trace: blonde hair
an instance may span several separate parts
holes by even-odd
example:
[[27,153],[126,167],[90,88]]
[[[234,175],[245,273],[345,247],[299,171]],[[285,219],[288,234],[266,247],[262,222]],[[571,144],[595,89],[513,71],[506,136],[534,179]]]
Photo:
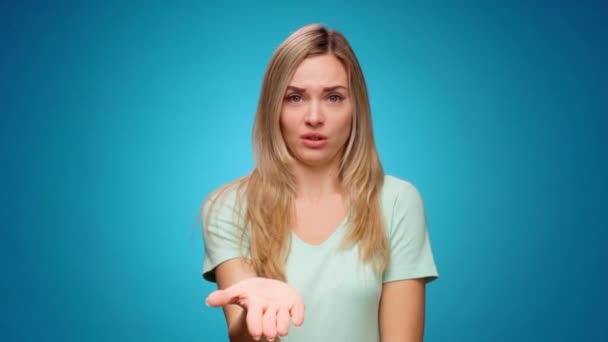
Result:
[[384,173],[377,152],[373,135],[371,112],[365,80],[356,56],[344,36],[338,32],[314,23],[301,28],[289,36],[275,51],[266,70],[258,103],[253,130],[253,141],[255,166],[251,173],[220,188],[205,201],[211,200],[209,211],[221,194],[228,189],[237,189],[238,208],[245,209],[242,223],[241,250],[244,239],[248,238],[250,260],[258,276],[286,281],[285,266],[291,243],[291,229],[295,214],[295,180],[289,168],[291,157],[281,133],[279,118],[285,93],[296,68],[307,57],[325,54],[331,54],[340,60],[346,68],[353,105],[353,116],[351,132],[343,153],[339,168],[338,177],[350,210],[347,233],[340,248],[358,245],[360,260],[371,264],[377,273],[383,272],[389,263],[389,245],[379,199],[384,179]]

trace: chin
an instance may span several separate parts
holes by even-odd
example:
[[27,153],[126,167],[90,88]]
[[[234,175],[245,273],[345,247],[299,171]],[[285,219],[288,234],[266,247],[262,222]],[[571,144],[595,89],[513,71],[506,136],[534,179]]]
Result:
[[329,164],[329,161],[325,160],[302,160],[301,163],[307,166],[312,167],[319,167],[324,166]]
[[328,165],[332,163],[332,158],[330,158],[330,156],[323,154],[325,155],[311,156],[306,156],[300,155],[298,159],[298,162],[303,165],[311,167],[318,167]]

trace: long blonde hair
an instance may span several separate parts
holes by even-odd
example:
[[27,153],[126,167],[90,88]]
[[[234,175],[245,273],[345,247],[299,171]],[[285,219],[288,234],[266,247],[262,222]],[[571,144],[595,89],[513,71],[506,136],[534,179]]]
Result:
[[211,200],[210,209],[225,190],[232,189],[237,191],[238,207],[243,209],[244,216],[242,221],[241,252],[244,240],[248,240],[248,256],[258,276],[286,281],[285,266],[291,243],[291,229],[295,214],[295,180],[288,166],[291,158],[280,129],[279,118],[284,97],[289,82],[298,65],[307,57],[324,54],[332,54],[342,62],[347,71],[351,96],[354,100],[351,132],[343,153],[339,168],[338,177],[350,208],[347,233],[341,245],[342,249],[358,244],[360,260],[371,264],[377,273],[383,272],[389,263],[389,245],[379,199],[384,179],[384,173],[376,149],[372,128],[371,113],[365,80],[356,56],[344,36],[340,33],[317,24],[312,24],[301,28],[289,36],[275,51],[266,70],[258,103],[253,130],[253,141],[255,166],[251,173],[220,188],[205,201]]

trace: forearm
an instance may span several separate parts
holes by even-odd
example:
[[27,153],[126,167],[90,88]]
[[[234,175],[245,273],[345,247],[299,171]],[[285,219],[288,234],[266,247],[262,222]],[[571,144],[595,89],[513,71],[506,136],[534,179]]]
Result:
[[425,319],[425,285],[424,280],[403,280],[384,283],[379,312],[381,342],[423,342]]

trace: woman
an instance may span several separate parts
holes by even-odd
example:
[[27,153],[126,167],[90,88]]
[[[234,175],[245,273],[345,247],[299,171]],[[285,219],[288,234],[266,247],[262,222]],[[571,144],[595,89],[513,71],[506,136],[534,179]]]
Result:
[[218,290],[207,296],[207,304],[216,307],[223,306],[231,341],[252,341],[264,337],[270,342],[279,336],[284,341],[346,341],[353,342],[422,341],[424,326],[425,284],[438,277],[429,241],[422,198],[416,188],[409,182],[383,173],[374,142],[369,102],[364,78],[358,62],[349,44],[341,34],[318,25],[308,25],[296,31],[279,46],[272,57],[264,78],[253,130],[255,166],[250,174],[227,185],[212,194],[203,204],[205,255],[202,277],[218,283]]

